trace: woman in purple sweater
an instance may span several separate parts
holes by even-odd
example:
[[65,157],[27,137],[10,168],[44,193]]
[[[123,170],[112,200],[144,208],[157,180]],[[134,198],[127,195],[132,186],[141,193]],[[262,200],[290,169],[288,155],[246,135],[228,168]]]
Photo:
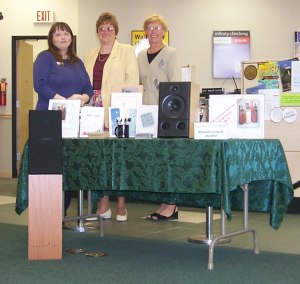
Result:
[[[49,31],[48,38],[48,49],[40,53],[37,57],[34,63],[33,73],[34,87],[35,90],[38,94],[38,101],[36,106],[36,110],[48,110],[49,99],[64,100],[80,100],[82,106],[87,103],[88,103],[93,94],[93,89],[90,80],[83,63],[82,60],[77,57],[74,47],[73,34],[71,29],[66,23],[58,22],[53,24]],[[65,195],[65,213],[71,202],[72,192],[66,190]]]
[[70,100],[81,100],[81,106],[89,102],[90,97],[93,95],[93,89],[90,80],[83,63],[77,56],[74,49],[73,33],[69,26],[66,23],[58,22],[53,24],[48,35],[48,50],[42,51],[37,57],[34,63],[33,75],[34,83],[34,88],[38,95],[37,110],[48,110],[49,99]]

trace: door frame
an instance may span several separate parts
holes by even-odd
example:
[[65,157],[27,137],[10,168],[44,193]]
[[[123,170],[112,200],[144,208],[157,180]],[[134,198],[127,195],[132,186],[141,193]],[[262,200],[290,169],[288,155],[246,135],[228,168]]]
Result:
[[17,100],[17,68],[16,64],[17,64],[16,60],[17,56],[17,41],[22,40],[47,40],[47,36],[12,36],[12,91],[12,178],[16,178],[18,174],[17,163],[17,108],[16,104]]

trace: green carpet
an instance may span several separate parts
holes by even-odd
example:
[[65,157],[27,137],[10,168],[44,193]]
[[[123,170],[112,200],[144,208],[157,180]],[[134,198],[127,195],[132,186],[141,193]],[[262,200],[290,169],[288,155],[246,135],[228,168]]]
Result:
[[[215,247],[214,262],[214,270],[207,270],[207,246],[190,243],[180,243],[132,238],[106,236],[100,239],[96,230],[83,233],[72,231],[63,230],[63,259],[56,261],[27,261],[27,227],[23,226],[4,224],[0,224],[0,249],[1,253],[0,268],[0,283],[123,283],[149,283],[153,284],[160,283],[272,283],[300,283],[300,255],[296,255],[262,252],[258,255],[254,255],[252,251],[219,246]],[[78,248],[94,252],[107,252],[108,256],[95,258],[86,256],[82,254],[70,254],[65,251]]]

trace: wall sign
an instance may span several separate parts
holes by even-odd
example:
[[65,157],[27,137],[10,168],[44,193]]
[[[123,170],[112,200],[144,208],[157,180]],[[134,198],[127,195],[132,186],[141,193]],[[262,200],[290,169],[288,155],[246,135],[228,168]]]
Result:
[[35,23],[53,23],[54,21],[54,13],[53,11],[45,10],[39,10],[35,12],[34,24]]
[[[145,33],[144,30],[133,30],[131,33],[131,45],[134,47],[136,55],[142,50],[149,47],[149,43]],[[169,31],[166,31],[163,41],[163,42],[165,45],[169,45]]]
[[[241,62],[246,60],[250,60],[250,31],[237,30],[239,31],[213,31],[213,78],[240,78],[241,66]],[[253,73],[254,69],[250,70],[249,75]]]

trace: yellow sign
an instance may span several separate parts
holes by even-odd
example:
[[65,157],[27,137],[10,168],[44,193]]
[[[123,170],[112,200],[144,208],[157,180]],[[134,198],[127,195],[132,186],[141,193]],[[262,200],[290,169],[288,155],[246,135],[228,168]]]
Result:
[[[137,45],[144,39],[146,39],[146,36],[144,30],[133,30],[131,33],[131,42],[132,46],[136,46]],[[169,45],[169,31],[166,31],[163,41],[165,45]]]

